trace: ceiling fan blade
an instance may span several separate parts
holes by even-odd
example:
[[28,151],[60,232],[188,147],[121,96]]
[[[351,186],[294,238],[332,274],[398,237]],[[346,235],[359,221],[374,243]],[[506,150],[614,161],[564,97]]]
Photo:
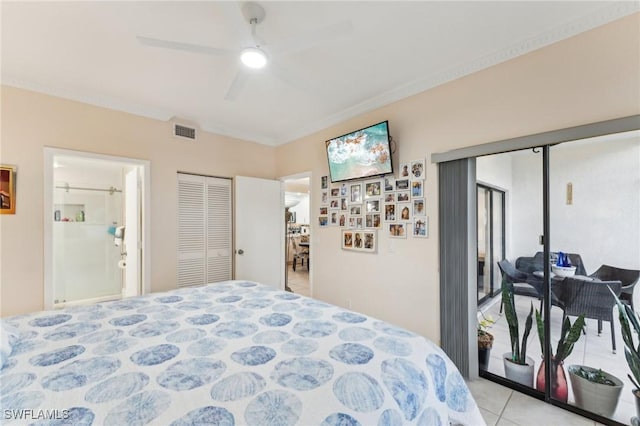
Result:
[[282,54],[290,54],[299,52],[313,47],[319,44],[330,41],[335,40],[350,34],[354,31],[351,21],[342,21],[290,39],[284,41],[277,44],[272,45],[270,50],[275,53]]
[[234,101],[245,86],[248,80],[249,76],[246,72],[239,70],[234,78],[225,95],[224,99],[228,101]]
[[289,71],[286,67],[280,66],[272,60],[269,65],[269,71],[276,77],[285,83],[302,92],[306,93],[319,91],[319,85],[294,73]]
[[138,41],[142,44],[147,46],[165,48],[176,50],[219,56],[226,56],[234,53],[234,51],[229,49],[217,48],[187,43],[163,40],[141,36],[137,36]]

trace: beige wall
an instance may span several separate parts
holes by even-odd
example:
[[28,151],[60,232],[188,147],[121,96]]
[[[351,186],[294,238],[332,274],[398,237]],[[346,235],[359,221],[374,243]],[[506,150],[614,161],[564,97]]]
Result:
[[[311,210],[311,218],[317,218],[320,201],[320,177],[328,173],[323,141],[382,120],[389,120],[391,134],[397,142],[395,163],[430,157],[432,153],[640,113],[640,15],[636,14],[626,18],[376,110],[278,148],[278,175],[283,176],[309,170],[313,172]],[[437,167],[428,163],[425,190],[430,229],[430,239],[391,240],[383,236],[379,241],[378,254],[363,254],[340,251],[340,228],[319,228],[313,219],[313,296],[344,307],[350,299],[354,309],[398,324],[439,341],[439,299],[437,185]]]
[[275,178],[275,148],[200,132],[197,143],[172,138],[170,124],[23,90],[2,86],[1,101],[1,130],[0,163],[17,166],[17,207],[15,215],[1,215],[0,220],[1,245],[0,298],[0,314],[4,316],[43,309],[43,223],[44,147],[47,146],[149,160],[151,165],[151,284],[153,292],[176,288],[177,209],[176,205],[177,187],[176,172],[180,171],[225,177],[240,175]]

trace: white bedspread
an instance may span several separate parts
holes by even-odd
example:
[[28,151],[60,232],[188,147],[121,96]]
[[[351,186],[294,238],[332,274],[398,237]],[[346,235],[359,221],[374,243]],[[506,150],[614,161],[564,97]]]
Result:
[[251,282],[234,281],[86,306],[6,318],[21,334],[0,374],[1,423],[71,424],[101,424],[114,425],[137,424],[186,425],[190,424],[309,425],[436,425],[457,424],[480,425],[485,424],[461,375],[437,345],[415,334],[376,319],[295,294],[282,292]]

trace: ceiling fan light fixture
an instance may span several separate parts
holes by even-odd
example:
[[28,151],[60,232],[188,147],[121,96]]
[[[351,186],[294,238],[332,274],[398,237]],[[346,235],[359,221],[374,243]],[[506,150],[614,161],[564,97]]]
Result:
[[251,68],[258,69],[262,68],[266,65],[268,60],[265,52],[257,47],[250,47],[245,49],[241,53],[240,58],[243,64]]

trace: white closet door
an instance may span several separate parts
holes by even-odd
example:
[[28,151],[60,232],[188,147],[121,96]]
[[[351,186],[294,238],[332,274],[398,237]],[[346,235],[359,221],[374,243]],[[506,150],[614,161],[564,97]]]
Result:
[[211,283],[228,280],[232,279],[232,223],[231,200],[231,179],[207,178],[206,184],[207,202],[207,283]]
[[232,279],[232,259],[231,255],[232,235],[231,180],[178,173],[178,287],[198,285]]
[[177,271],[178,287],[197,285],[205,284],[206,274],[206,247],[205,242],[206,238],[205,205],[205,177],[178,173],[178,264]]

